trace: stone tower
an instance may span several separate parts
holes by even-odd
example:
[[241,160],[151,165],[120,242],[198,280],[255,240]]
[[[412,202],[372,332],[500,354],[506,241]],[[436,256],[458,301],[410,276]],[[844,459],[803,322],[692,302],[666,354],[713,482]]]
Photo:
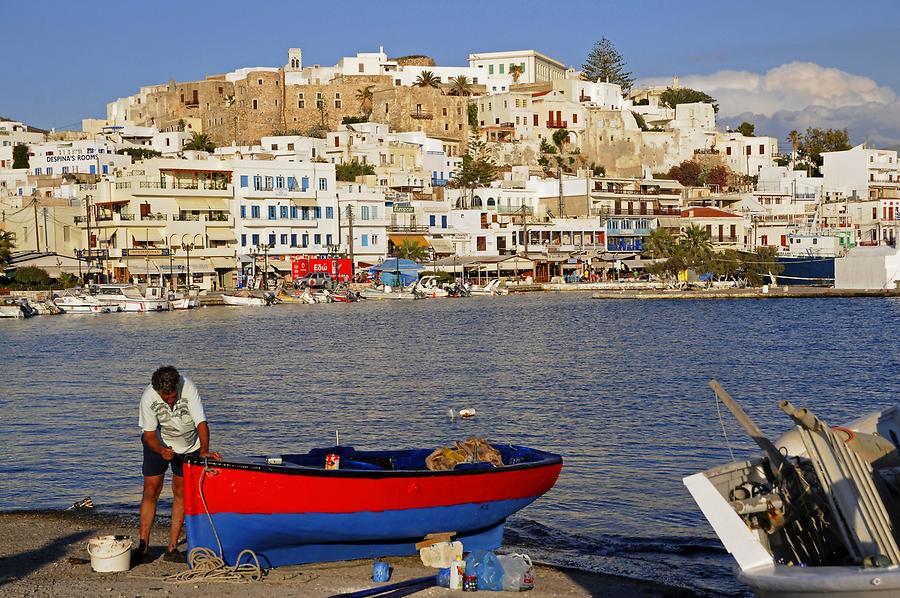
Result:
[[302,68],[302,52],[300,48],[290,48],[288,55],[289,60],[285,67],[285,72],[299,72]]

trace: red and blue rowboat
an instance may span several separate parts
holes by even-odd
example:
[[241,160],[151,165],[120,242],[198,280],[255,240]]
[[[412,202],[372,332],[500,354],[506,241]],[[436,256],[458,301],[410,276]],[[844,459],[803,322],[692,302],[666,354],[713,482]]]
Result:
[[[218,552],[217,532],[224,558],[231,565],[243,549],[253,549],[264,566],[269,566],[416,554],[415,544],[430,533],[454,531],[467,551],[479,548],[492,551],[501,545],[505,520],[552,488],[560,473],[563,459],[558,455],[516,445],[493,445],[501,454],[504,465],[497,468],[487,463],[460,464],[450,471],[429,471],[424,463],[431,450],[357,451],[350,447],[316,449],[307,454],[283,455],[279,466],[262,457],[208,461],[189,457],[184,464],[187,548],[206,547]],[[340,455],[340,469],[326,471],[324,464],[327,453]]]

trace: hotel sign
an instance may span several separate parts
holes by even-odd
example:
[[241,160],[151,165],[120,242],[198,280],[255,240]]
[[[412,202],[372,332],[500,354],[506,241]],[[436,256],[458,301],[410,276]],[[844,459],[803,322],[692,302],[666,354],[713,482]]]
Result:
[[79,250],[78,254],[80,258],[99,258],[108,259],[108,249],[93,249],[91,250]]
[[403,206],[393,205],[393,213],[415,213],[415,208],[412,206]]
[[122,249],[122,253],[123,257],[155,257],[168,256],[171,251],[167,248],[131,248],[127,249]]

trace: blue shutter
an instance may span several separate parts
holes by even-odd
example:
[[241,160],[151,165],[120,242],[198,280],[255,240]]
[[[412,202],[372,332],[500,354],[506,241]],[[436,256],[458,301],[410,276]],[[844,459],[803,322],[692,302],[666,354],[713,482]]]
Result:
[[436,225],[436,216],[434,215],[430,215],[429,218],[429,224],[431,227],[435,227]]
[[245,205],[241,205],[240,208],[240,215],[242,219],[245,218],[246,218],[246,207]]
[[295,234],[291,234],[290,237],[290,244],[293,248],[297,246],[297,235]]
[[306,191],[308,189],[309,185],[309,178],[304,176],[301,180],[301,189],[302,191]]
[[446,215],[442,215],[441,218],[441,228],[447,228],[447,217]]
[[368,246],[368,236],[367,234],[363,234],[362,236],[361,234],[361,245],[364,247]]
[[240,187],[245,188],[249,187],[248,186],[248,175],[241,175],[240,178]]

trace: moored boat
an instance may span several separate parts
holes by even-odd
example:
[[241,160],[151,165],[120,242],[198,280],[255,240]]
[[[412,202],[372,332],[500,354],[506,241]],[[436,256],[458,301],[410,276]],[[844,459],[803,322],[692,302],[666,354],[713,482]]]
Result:
[[107,313],[120,310],[117,305],[113,306],[103,303],[94,296],[66,290],[63,294],[54,298],[53,303],[65,314]]
[[274,297],[271,293],[263,294],[255,294],[245,290],[223,293],[222,298],[226,305],[237,306],[264,306],[274,304]]
[[798,409],[786,400],[778,405],[794,422],[797,427],[771,442],[732,398],[713,381],[715,392],[762,449],[762,457],[725,464],[685,478],[685,485],[738,566],[737,578],[761,598],[854,598],[900,596],[900,539],[897,532],[900,519],[900,456],[896,450],[900,436],[900,411],[895,406],[863,417],[840,428],[832,428],[807,409]]
[[118,307],[120,311],[129,312],[142,312],[167,311],[169,307],[167,299],[163,298],[149,298],[144,295],[137,286],[124,284],[105,284],[98,287],[94,296],[103,304]]
[[[257,457],[210,461],[207,466],[200,458],[185,459],[185,507],[188,548],[207,547],[218,553],[218,540],[225,560],[231,564],[246,547],[255,551],[264,566],[271,566],[383,556],[416,554],[415,544],[430,533],[454,531],[467,550],[497,548],[501,543],[506,519],[551,489],[560,474],[563,459],[558,455],[515,445],[493,445],[503,459],[501,467],[485,463],[463,463],[448,471],[427,470],[425,461],[432,450],[357,451],[350,447],[318,448],[306,454],[281,455],[276,459]],[[339,455],[339,469],[325,469],[330,455]]]

